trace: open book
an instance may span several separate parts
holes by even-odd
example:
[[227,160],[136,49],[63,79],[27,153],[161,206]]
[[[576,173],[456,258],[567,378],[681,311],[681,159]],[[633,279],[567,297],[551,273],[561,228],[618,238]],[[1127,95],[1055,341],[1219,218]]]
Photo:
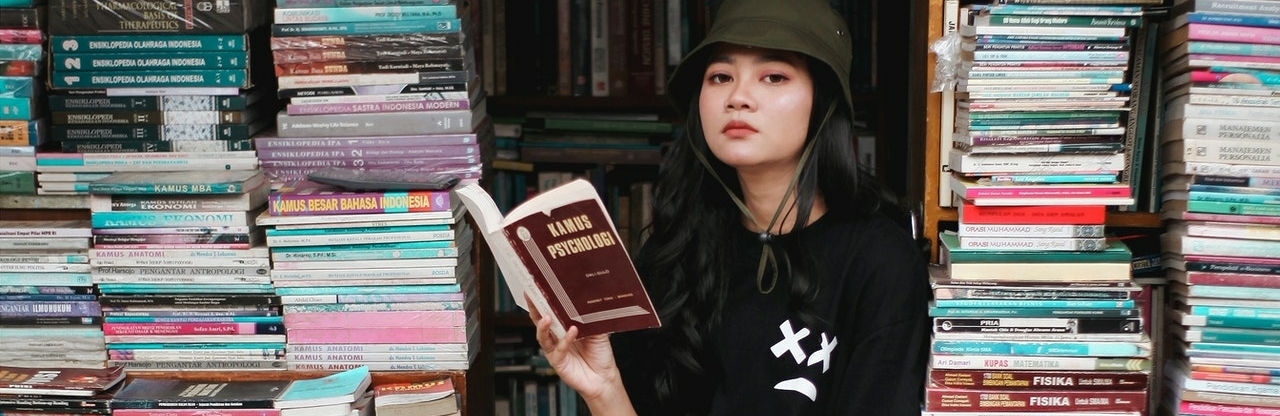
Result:
[[471,184],[456,188],[456,194],[466,206],[489,246],[517,304],[528,311],[523,294],[527,294],[540,314],[552,316],[552,331],[562,337],[567,327],[578,326],[580,337],[660,326],[658,316],[612,221],[594,187],[586,180],[576,180],[538,194],[516,207],[504,218],[489,194],[477,185]]

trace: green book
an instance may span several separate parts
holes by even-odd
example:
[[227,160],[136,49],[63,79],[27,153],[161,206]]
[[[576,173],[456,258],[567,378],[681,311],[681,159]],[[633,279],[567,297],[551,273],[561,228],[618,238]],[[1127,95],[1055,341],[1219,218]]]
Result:
[[1107,263],[1120,262],[1127,263],[1131,261],[1132,254],[1127,246],[1121,240],[1108,240],[1108,246],[1105,250],[1097,251],[1015,251],[993,250],[961,249],[958,235],[952,232],[941,232],[939,236],[941,257],[948,259],[952,263]]

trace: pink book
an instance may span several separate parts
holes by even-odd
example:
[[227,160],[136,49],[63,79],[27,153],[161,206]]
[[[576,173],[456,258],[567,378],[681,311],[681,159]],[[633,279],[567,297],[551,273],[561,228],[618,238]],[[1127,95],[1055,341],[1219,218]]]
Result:
[[291,344],[322,344],[337,343],[360,344],[386,344],[459,343],[467,343],[468,333],[466,327],[422,327],[412,328],[408,327],[392,328],[355,328],[287,329],[287,342]]
[[103,323],[103,335],[206,335],[255,334],[278,334],[283,332],[283,325],[278,323]]
[[1215,256],[1193,255],[1185,255],[1184,257],[1185,261],[1211,262],[1222,263],[1260,264],[1261,265],[1280,265],[1280,259],[1254,258],[1245,258],[1233,257]]
[[1202,23],[1188,23],[1188,40],[1196,40],[1264,44],[1280,44],[1280,28],[1247,27],[1241,26],[1206,24]]
[[280,409],[166,409],[113,409],[111,413],[114,416],[278,416],[282,413]]
[[1180,219],[1187,221],[1210,221],[1240,223],[1265,224],[1273,224],[1280,225],[1280,216],[1259,216],[1245,215],[1223,214],[1188,212],[1180,212]]
[[1179,404],[1179,414],[1190,414],[1210,416],[1250,416],[1280,413],[1280,408],[1269,408],[1198,402],[1188,402],[1184,401]]
[[427,327],[446,327],[465,326],[467,317],[465,311],[459,310],[442,310],[438,311],[364,312],[332,312],[310,313],[289,313],[284,315],[284,325],[291,330],[296,329],[345,328],[357,327],[380,328]]
[[1230,286],[1237,287],[1272,288],[1280,288],[1280,279],[1272,275],[1229,273],[1197,272],[1187,272],[1186,275],[1187,282],[1192,285]]

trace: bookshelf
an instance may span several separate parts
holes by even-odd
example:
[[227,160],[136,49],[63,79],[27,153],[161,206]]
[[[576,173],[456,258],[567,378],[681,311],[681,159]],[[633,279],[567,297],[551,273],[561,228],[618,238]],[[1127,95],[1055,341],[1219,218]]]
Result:
[[[923,159],[912,160],[912,165],[919,168],[909,170],[915,175],[923,175],[912,179],[913,199],[921,203],[922,235],[931,241],[932,260],[937,261],[937,233],[942,229],[941,225],[958,222],[958,213],[956,207],[943,207],[938,193],[940,172],[940,158],[944,156],[946,149],[940,149],[937,138],[941,132],[941,94],[927,92],[934,75],[934,55],[928,52],[929,45],[943,35],[941,27],[943,0],[928,0],[926,7],[913,9],[911,13],[913,21],[912,35],[914,56],[925,58],[921,63],[912,66],[911,70],[919,75],[913,76],[916,81],[911,87],[912,97],[923,97],[912,108],[911,116],[914,121],[909,141],[914,147],[922,149]],[[1157,213],[1112,211],[1108,213],[1106,226],[1114,227],[1161,228],[1163,224]]]

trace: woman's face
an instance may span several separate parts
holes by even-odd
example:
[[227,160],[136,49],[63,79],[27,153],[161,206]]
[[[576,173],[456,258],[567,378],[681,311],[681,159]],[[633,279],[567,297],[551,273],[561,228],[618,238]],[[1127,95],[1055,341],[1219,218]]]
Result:
[[724,44],[712,51],[703,78],[699,104],[703,132],[713,154],[721,161],[739,170],[763,172],[771,170],[792,171],[796,166],[803,150],[812,108],[814,86],[806,61],[801,55],[791,52]]

